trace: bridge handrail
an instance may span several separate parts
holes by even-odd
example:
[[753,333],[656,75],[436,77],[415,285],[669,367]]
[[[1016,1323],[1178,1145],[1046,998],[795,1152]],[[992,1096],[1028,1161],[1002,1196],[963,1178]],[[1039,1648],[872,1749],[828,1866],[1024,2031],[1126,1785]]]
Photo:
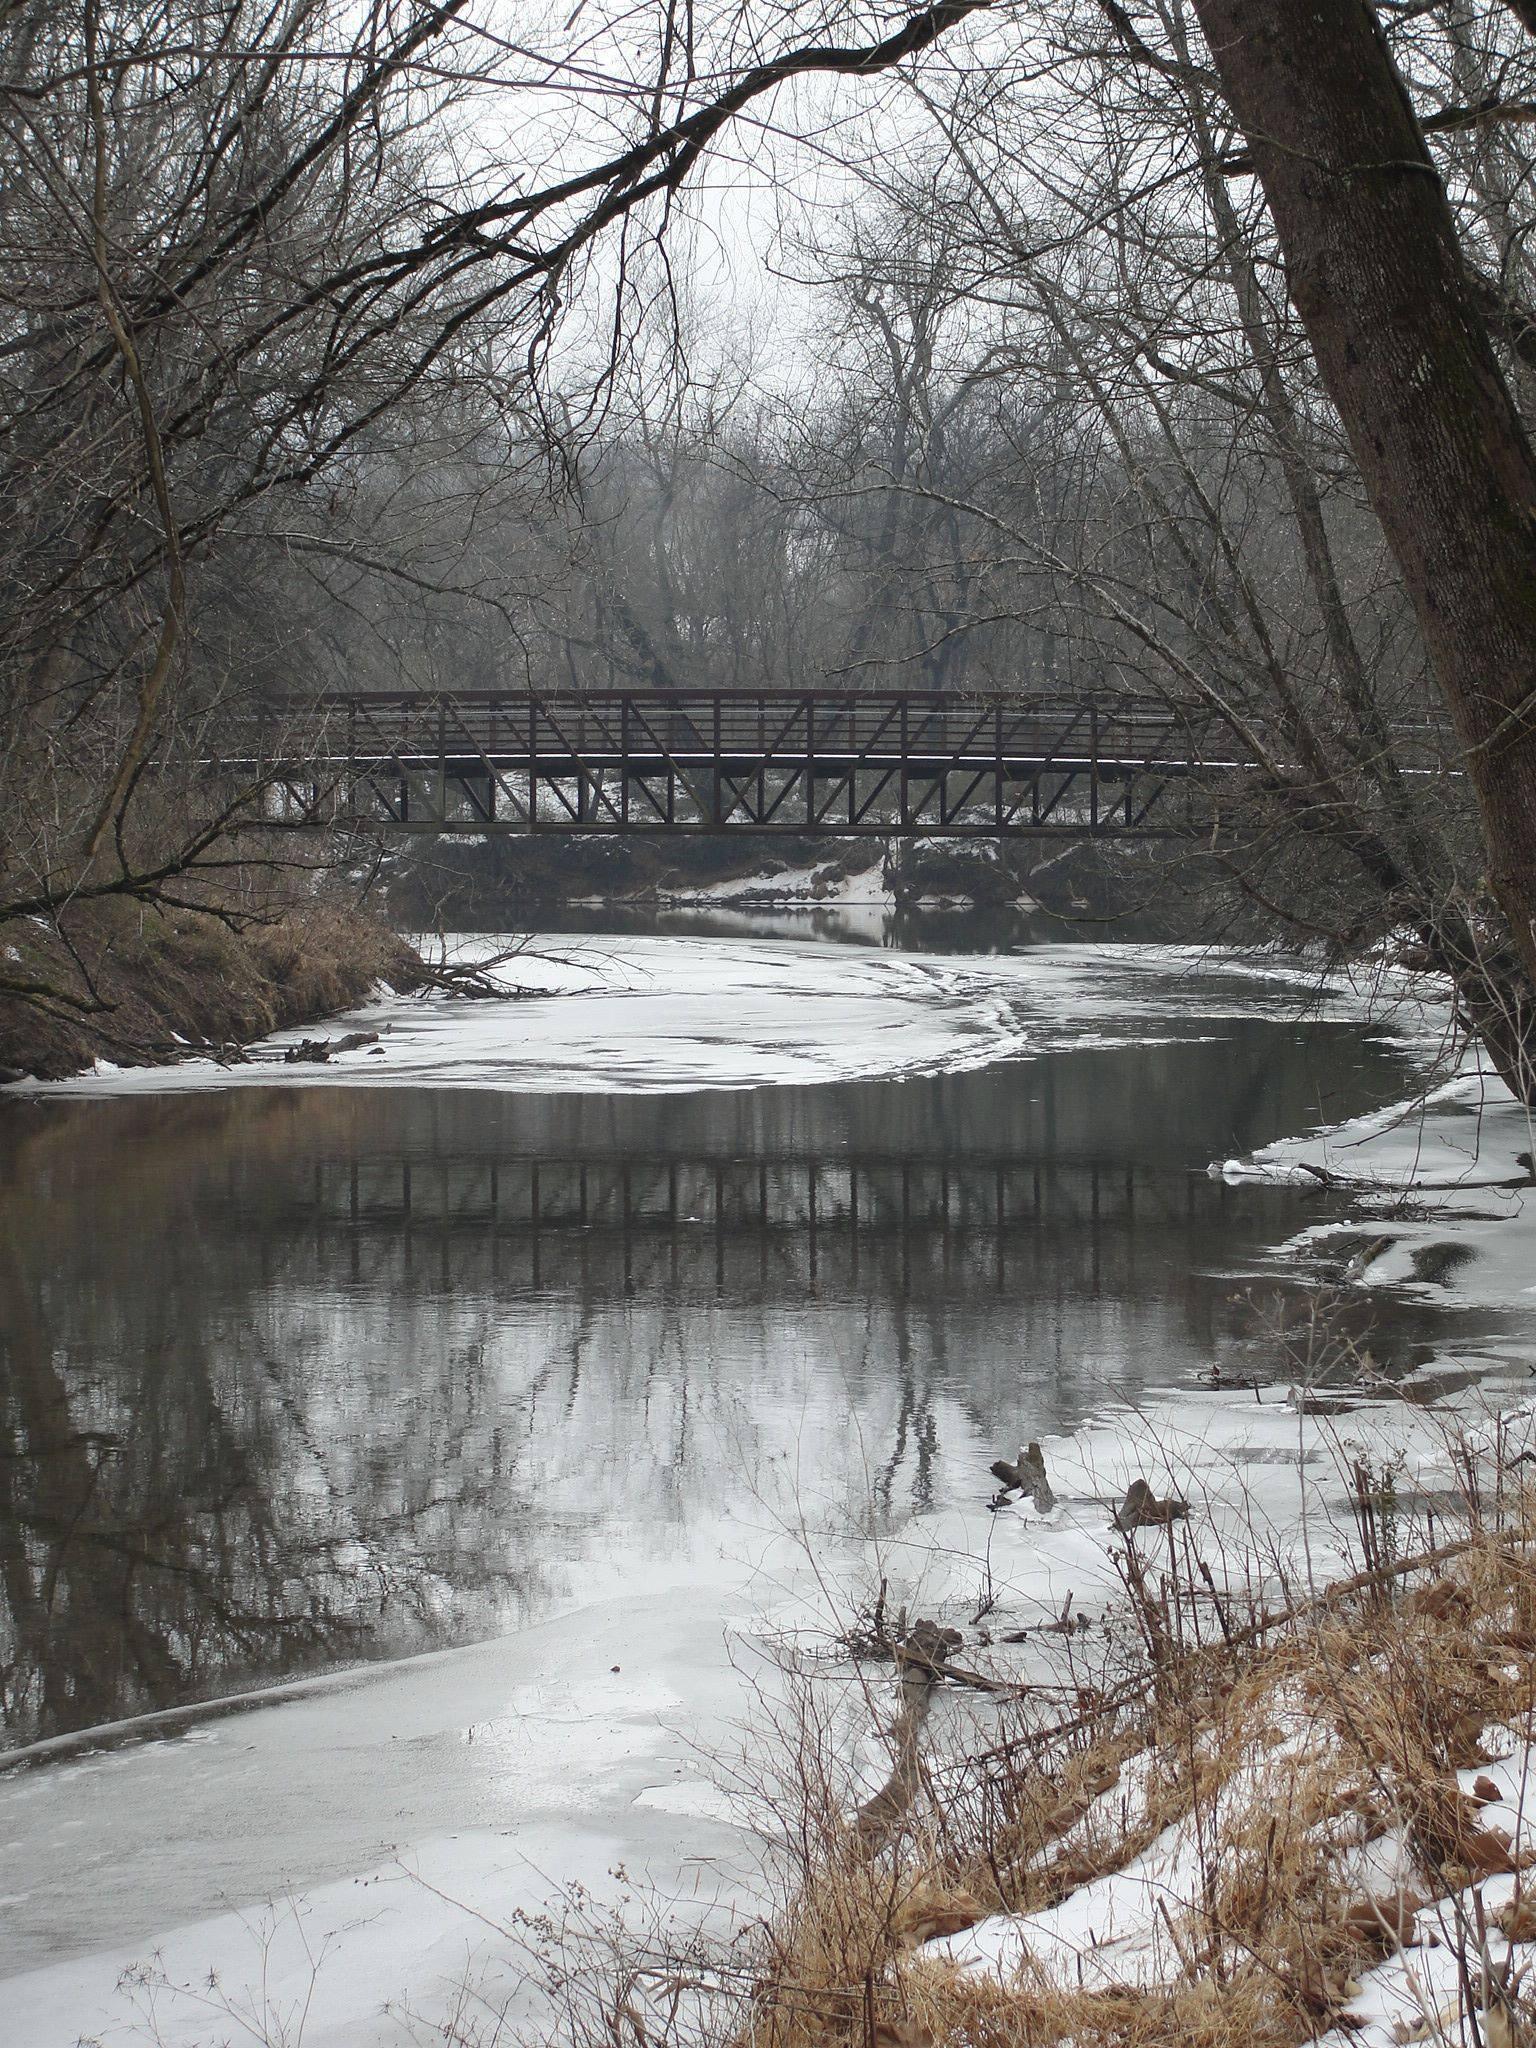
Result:
[[533,753],[596,746],[710,752],[790,751],[796,746],[921,753],[963,747],[967,752],[1007,752],[1051,734],[1079,753],[1096,753],[1108,732],[1135,749],[1178,734],[1190,742],[1212,726],[1208,717],[1192,718],[1164,704],[1105,693],[1021,692],[960,695],[939,690],[814,689],[604,689],[326,692],[274,698],[227,723],[228,736],[286,738],[294,750],[331,756],[342,739],[349,754],[449,752],[523,744]]

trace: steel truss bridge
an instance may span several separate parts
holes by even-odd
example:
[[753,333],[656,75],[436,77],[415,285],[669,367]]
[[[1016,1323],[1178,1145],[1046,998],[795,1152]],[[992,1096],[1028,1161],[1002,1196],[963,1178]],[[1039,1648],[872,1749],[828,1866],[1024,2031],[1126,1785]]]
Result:
[[1229,742],[1208,751],[1209,733],[1155,705],[1105,697],[1024,694],[985,699],[913,690],[763,691],[633,689],[584,692],[337,693],[271,705],[243,727],[221,766],[269,779],[271,824],[429,834],[572,833],[588,834],[758,832],[847,836],[1163,836],[1184,828],[1192,780],[1242,771]]

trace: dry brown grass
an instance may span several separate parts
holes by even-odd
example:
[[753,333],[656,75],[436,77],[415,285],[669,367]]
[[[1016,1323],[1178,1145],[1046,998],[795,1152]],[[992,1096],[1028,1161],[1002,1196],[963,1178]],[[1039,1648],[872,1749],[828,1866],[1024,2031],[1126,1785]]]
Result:
[[[1391,1572],[1222,1643],[1148,1655],[1136,1690],[1109,1707],[1057,1716],[1054,1726],[1020,1708],[1007,1740],[928,1773],[929,1800],[881,1847],[848,1824],[849,1802],[816,1714],[802,1709],[777,1803],[790,1843],[786,1896],[748,1986],[734,1985],[734,2018],[710,2036],[738,2048],[1103,2048],[1292,2048],[1335,2025],[1361,1973],[1422,1932],[1414,1914],[1440,1901],[1441,1940],[1465,1943],[1461,1993],[1449,2014],[1427,2015],[1420,2038],[1483,2045],[1525,2041],[1523,2005],[1487,1982],[1487,1951],[1466,1907],[1484,1880],[1519,1866],[1508,1836],[1482,1819],[1481,1796],[1463,1793],[1454,1774],[1484,1763],[1487,1726],[1532,1732],[1536,1689],[1536,1500],[1504,1483],[1493,1515],[1480,1503],[1456,1552],[1420,1570]],[[1183,1828],[1194,1875],[1163,1909],[1174,1966],[1150,1987],[1081,1988],[1027,1962],[1009,1984],[962,1972],[924,1952],[921,1943],[996,1913],[1037,1913],[1135,1857],[1172,1828]],[[1536,1913],[1517,1896],[1504,1921],[1524,1938],[1536,1937]],[[1392,1881],[1371,1877],[1371,1859],[1391,1850]],[[636,2033],[634,2048],[657,2048],[670,2034]]]
[[[27,921],[7,928],[4,937],[14,952],[0,977],[0,1064],[51,1079],[75,1071],[102,1055],[122,1064],[148,1064],[178,1056],[190,1045],[235,1045],[286,1026],[311,1021],[357,1003],[381,980],[403,989],[415,985],[421,966],[410,946],[340,888],[315,891],[277,877],[260,901],[244,896],[233,912],[223,903],[146,906],[113,900],[80,907],[69,916],[66,933]],[[62,991],[71,1001],[7,995],[6,979]]]

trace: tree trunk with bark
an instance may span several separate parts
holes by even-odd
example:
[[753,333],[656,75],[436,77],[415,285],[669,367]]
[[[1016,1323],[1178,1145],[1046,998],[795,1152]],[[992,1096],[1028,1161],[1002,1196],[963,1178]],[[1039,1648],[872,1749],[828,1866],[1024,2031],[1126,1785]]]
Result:
[[1506,915],[1527,976],[1536,983],[1536,458],[1477,308],[1444,189],[1378,24],[1363,0],[1194,0],[1232,113],[1247,135],[1285,260],[1290,290],[1419,621],[1437,680],[1454,721],[1483,821],[1492,891]]

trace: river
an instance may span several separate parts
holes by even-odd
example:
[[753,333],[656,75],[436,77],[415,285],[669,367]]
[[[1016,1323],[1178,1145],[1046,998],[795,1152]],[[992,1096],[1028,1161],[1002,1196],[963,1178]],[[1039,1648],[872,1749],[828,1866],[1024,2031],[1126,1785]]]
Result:
[[[787,1525],[898,1525],[986,1487],[990,1458],[1226,1364],[1266,1381],[1290,1368],[1259,1298],[1286,1288],[1272,1248],[1322,1212],[1326,1195],[1210,1177],[1208,1163],[1407,1095],[1424,1054],[1338,1014],[1304,1017],[1298,989],[1181,958],[1142,963],[1139,1014],[1084,1003],[1079,961],[1045,1013],[1025,1000],[1030,954],[1010,955],[996,1056],[960,1037],[927,1073],[928,984],[877,1057],[823,1057],[831,1009],[804,1028],[815,1080],[790,1061],[756,1086],[788,960],[843,986],[861,967],[857,925],[816,941],[792,919],[660,921],[717,1005],[678,1024],[676,1002],[627,1011],[669,1078],[663,1092],[635,1084],[633,1049],[596,1060],[571,997],[476,1009],[476,1041],[516,1031],[517,1084],[441,1085],[392,1038],[393,1076],[359,1067],[347,1085],[41,1091],[0,1117],[5,1723],[13,1746],[281,1680],[351,1673],[274,1711],[176,1728],[167,1741],[72,1756],[0,1779],[0,1829],[12,1850],[0,1959],[71,2024],[94,1979],[46,1974],[234,1907],[351,1878],[405,1844],[439,1844],[471,1826],[578,1874],[633,1851],[599,1790],[604,1770],[672,1830],[667,1853],[719,1843],[708,1801],[656,1789],[698,1777],[653,1737],[682,1689],[728,1697],[720,1633],[766,1603],[750,1587]],[[1408,1377],[1434,1356],[1445,1319],[1404,1301],[1372,1339],[1380,1365]],[[978,998],[960,965],[942,987],[962,1031]],[[889,969],[923,965],[910,926]],[[593,1834],[584,1860],[563,1854],[575,1826]],[[732,995],[743,960],[766,970]],[[986,927],[962,932],[984,964]]]

